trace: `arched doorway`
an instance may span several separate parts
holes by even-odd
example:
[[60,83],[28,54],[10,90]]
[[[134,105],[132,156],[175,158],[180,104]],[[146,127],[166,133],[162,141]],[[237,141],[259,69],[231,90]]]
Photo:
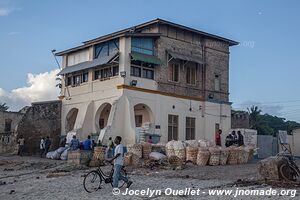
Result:
[[138,104],[134,106],[135,125],[137,127],[142,127],[144,125],[148,123],[152,124],[154,123],[154,119],[153,114],[149,106],[148,106],[144,104]]
[[73,130],[74,128],[74,127],[78,113],[78,109],[76,108],[72,108],[68,113],[66,117],[65,129],[66,133],[67,133]]
[[95,119],[95,123],[97,131],[98,132],[102,131],[100,130],[106,127],[108,123],[109,116],[111,111],[111,106],[112,108],[111,104],[107,103],[105,103],[101,105],[98,109],[96,113]]

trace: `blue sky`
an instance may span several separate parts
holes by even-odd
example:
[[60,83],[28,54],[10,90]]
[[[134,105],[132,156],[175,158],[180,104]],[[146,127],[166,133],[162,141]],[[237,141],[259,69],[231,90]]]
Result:
[[234,102],[233,107],[238,108],[248,107],[252,104],[257,104],[266,112],[283,116],[289,119],[300,121],[300,89],[297,79],[300,74],[300,48],[300,28],[298,20],[300,19],[300,2],[295,0],[285,1],[274,0],[230,1],[218,1],[214,0],[208,1],[195,0],[175,1],[160,0],[144,1],[125,0],[105,1],[85,0],[87,1],[65,0],[38,1],[30,0],[0,0],[0,63],[1,71],[0,88],[8,93],[14,89],[28,86],[28,73],[37,74],[47,72],[57,68],[50,51],[52,49],[63,50],[78,45],[83,41],[156,18],[161,18],[235,40],[242,44],[231,49],[230,66],[230,100]]

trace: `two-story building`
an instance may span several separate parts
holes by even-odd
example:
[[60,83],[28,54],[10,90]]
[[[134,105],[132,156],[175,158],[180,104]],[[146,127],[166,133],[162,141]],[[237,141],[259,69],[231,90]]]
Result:
[[81,140],[90,134],[99,135],[104,141],[109,137],[119,135],[123,137],[124,143],[133,143],[145,139],[145,135],[156,134],[161,136],[160,141],[165,142],[173,139],[177,140],[204,139],[214,140],[216,130],[221,129],[225,132],[231,129],[231,104],[229,100],[229,47],[239,43],[228,39],[160,19],[156,19],[151,21],[87,41],[81,45],[55,54],[62,57],[62,69],[59,73],[62,78],[62,89],[61,93],[62,105],[62,136],[71,131],[75,131]]

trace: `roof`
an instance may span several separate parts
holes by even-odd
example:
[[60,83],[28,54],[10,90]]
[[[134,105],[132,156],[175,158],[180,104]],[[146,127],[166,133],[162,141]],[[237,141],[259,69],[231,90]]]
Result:
[[168,54],[170,54],[174,59],[178,59],[188,61],[194,62],[200,64],[204,64],[204,62],[203,62],[201,57],[193,55],[191,55],[183,54],[167,50]]
[[155,56],[148,55],[136,52],[131,52],[130,54],[132,58],[132,60],[134,60],[150,63],[156,65],[161,65],[162,63],[160,59]]
[[109,63],[114,58],[120,53],[118,52],[114,52],[116,53],[113,53],[108,56],[106,56],[92,60],[93,61],[88,61],[80,63],[67,67],[63,68],[57,75],[61,75],[74,72],[77,71],[83,70],[91,68],[102,65]]
[[[131,27],[109,34],[95,38],[90,40],[84,41],[82,45],[69,49],[59,52],[54,55],[59,56],[61,56],[67,53],[86,48],[92,45],[97,43],[102,42],[116,38],[126,34],[126,33],[130,33],[133,35],[132,35],[133,37],[135,33],[131,33],[133,31],[133,30],[142,28],[151,25],[158,23],[159,24],[164,24],[186,30],[206,36],[210,38],[213,38],[227,43],[231,46],[239,44],[238,43],[238,42],[219,36],[205,32],[192,28],[178,24],[158,18],[132,27]],[[151,35],[151,32],[150,34],[147,35]]]

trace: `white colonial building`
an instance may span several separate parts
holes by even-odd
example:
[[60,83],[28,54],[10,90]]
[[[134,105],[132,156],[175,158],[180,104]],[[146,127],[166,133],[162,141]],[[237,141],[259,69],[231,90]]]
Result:
[[88,135],[99,136],[104,143],[109,137],[122,136],[124,144],[139,142],[152,135],[154,140],[165,142],[169,140],[205,139],[214,140],[216,130],[221,129],[225,132],[231,129],[231,105],[229,101],[228,81],[229,77],[229,47],[237,44],[237,42],[160,19],[157,19],[85,42],[80,46],[57,53],[56,56],[62,56],[62,64],[63,68],[59,74],[62,78],[62,89],[61,93],[62,105],[62,136],[73,130],[81,140]]

